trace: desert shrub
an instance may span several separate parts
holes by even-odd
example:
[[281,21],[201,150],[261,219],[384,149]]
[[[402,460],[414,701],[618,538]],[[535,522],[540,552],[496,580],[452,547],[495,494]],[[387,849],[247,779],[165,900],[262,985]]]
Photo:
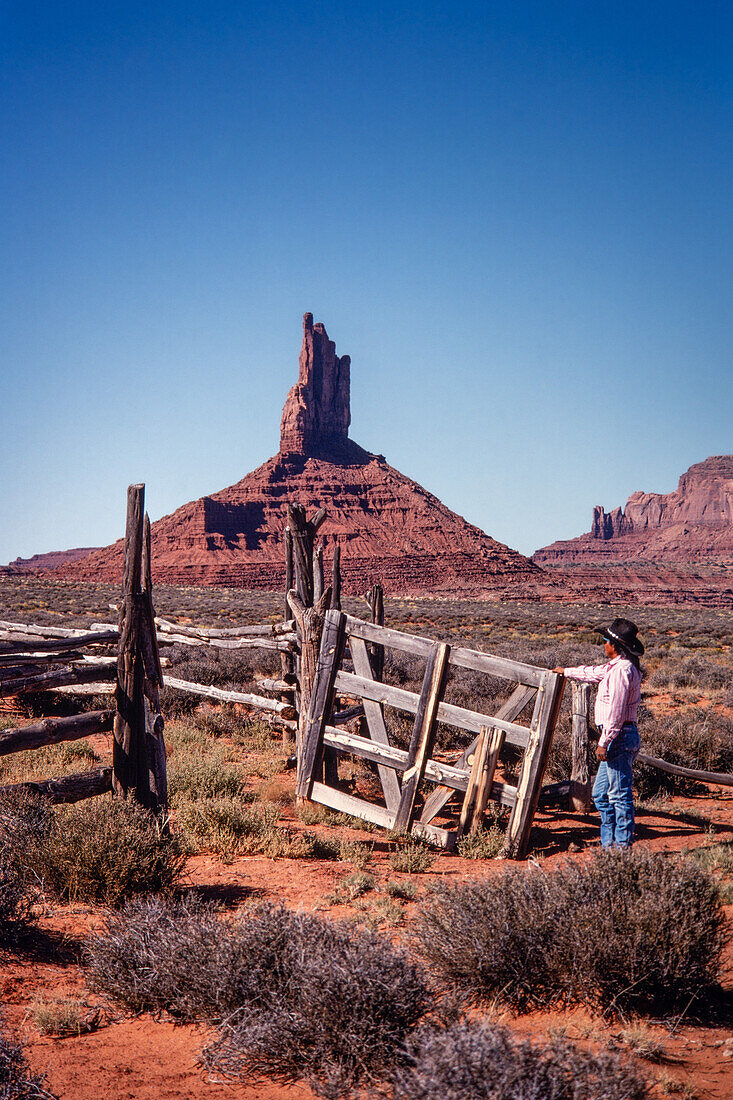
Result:
[[184,857],[178,840],[166,834],[160,822],[135,802],[118,799],[98,798],[83,803],[57,809],[46,828],[26,835],[26,843],[20,858],[27,873],[36,875],[43,885],[62,898],[98,901],[115,907],[129,896],[168,889],[176,883],[183,869]]
[[481,827],[475,832],[464,834],[457,843],[457,851],[460,856],[471,859],[492,859],[498,855],[505,843],[505,832],[499,827],[493,824],[488,829]]
[[31,1072],[26,1060],[21,1046],[11,1040],[7,1035],[0,1032],[0,1097],[4,1100],[56,1100],[55,1095],[47,1091],[43,1086],[45,1075],[36,1075]]
[[31,912],[33,894],[27,878],[21,871],[11,854],[5,851],[0,851],[0,934],[3,940],[7,940],[27,922]]
[[514,1038],[509,1030],[482,1022],[461,1022],[443,1029],[423,1025],[408,1043],[406,1064],[397,1067],[393,1076],[394,1100],[502,1100],[644,1100],[651,1095],[648,1085],[635,1069],[618,1055],[607,1052],[594,1054],[562,1041],[542,1044]]
[[256,803],[248,804],[237,798],[197,799],[184,803],[177,809],[177,824],[186,843],[193,849],[205,848],[230,859],[237,854],[261,852],[275,833],[280,808],[272,804]]
[[649,683],[657,688],[667,686],[677,688],[686,687],[715,690],[729,686],[733,677],[733,671],[730,666],[700,654],[696,654],[677,661],[666,659],[650,677]]
[[53,811],[48,801],[34,794],[21,792],[0,798],[0,932],[6,937],[20,930],[30,917],[33,903],[39,883],[37,872],[29,866],[24,854],[49,832],[53,818]]
[[181,799],[233,798],[243,793],[244,777],[240,769],[217,762],[187,760],[170,768],[168,790],[172,804]]
[[220,1034],[204,1053],[206,1064],[227,1076],[251,1078],[266,1076],[286,1083],[305,1078],[323,1095],[340,1096],[383,1075],[398,1055],[404,1041],[428,1008],[428,991],[420,972],[405,956],[377,934],[331,923],[310,915],[293,913],[281,907],[261,906],[248,920],[253,971],[258,970],[257,981],[248,984],[251,995],[223,1026]]
[[249,942],[238,935],[239,925],[228,925],[220,919],[214,906],[189,895],[176,901],[162,896],[129,900],[118,912],[109,915],[105,931],[89,941],[87,979],[90,987],[131,1011],[167,1012],[184,1021],[222,1018],[240,1004],[238,993],[238,974]]
[[158,899],[136,900],[109,917],[106,930],[89,943],[89,979],[91,986],[133,1011],[168,1011],[181,1020],[221,1020],[223,1029],[204,1054],[207,1065],[233,1077],[268,1076],[291,1082],[304,1076],[318,1084],[337,1082],[342,1090],[381,1074],[428,1007],[428,991],[418,968],[380,936],[294,912],[281,906],[261,905],[231,923],[221,921],[212,907],[190,898],[175,902]]
[[[729,773],[733,772],[733,720],[713,709],[693,708],[684,712],[655,718],[647,712],[639,719],[643,752],[671,763],[697,770]],[[671,776],[640,763],[635,766],[635,784],[641,797],[646,798],[660,791],[687,792],[695,787],[694,781],[676,776]]]
[[404,879],[402,880],[393,880],[386,883],[385,889],[389,897],[410,901],[416,899],[418,895],[418,885],[410,879]]
[[424,872],[430,869],[437,859],[437,853],[420,840],[409,837],[399,839],[397,848],[389,855],[389,861],[392,868],[399,873],[411,874]]
[[723,913],[718,890],[709,876],[691,861],[651,854],[603,851],[584,865],[567,863],[551,874],[512,869],[499,876],[454,886],[438,886],[432,900],[416,915],[415,938],[420,951],[441,978],[466,998],[487,1001],[498,999],[521,1011],[548,1004],[577,1002],[609,1009],[667,1009],[686,1004],[717,979],[724,940]]

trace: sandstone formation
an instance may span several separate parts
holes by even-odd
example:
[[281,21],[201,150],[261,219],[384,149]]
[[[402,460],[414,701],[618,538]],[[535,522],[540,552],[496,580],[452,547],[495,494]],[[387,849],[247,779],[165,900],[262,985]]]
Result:
[[43,554],[36,554],[29,558],[16,558],[6,566],[0,567],[0,572],[6,575],[22,573],[31,573],[46,570],[52,570],[62,565],[78,561],[96,551],[99,548],[77,548],[61,551],[54,551]]
[[532,560],[542,565],[582,565],[652,563],[668,566],[699,566],[733,565],[733,455],[711,457],[694,465],[680,477],[677,490],[667,494],[634,492],[623,507],[607,513],[601,506],[594,507],[591,531],[575,539],[558,541],[537,551]]
[[[344,590],[359,593],[378,580],[389,594],[425,592],[522,595],[525,584],[543,576],[539,567],[462,519],[422,487],[390,466],[382,456],[368,453],[347,437],[350,420],[350,357],[338,357],[323,325],[306,313],[298,382],[289,392],[282,415],[280,452],[233,486],[190,503],[152,525],[153,576],[156,581],[187,585],[236,585],[254,588],[280,588],[284,582],[284,533],[287,503],[300,503],[313,510],[325,506],[329,517],[321,529],[327,560],[335,543],[340,543]],[[89,580],[120,580],[122,569],[122,541],[62,570],[62,575]]]

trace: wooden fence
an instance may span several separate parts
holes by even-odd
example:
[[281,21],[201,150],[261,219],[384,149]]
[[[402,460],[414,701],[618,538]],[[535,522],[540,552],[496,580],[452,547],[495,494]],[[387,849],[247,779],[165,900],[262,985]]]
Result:
[[[565,679],[551,671],[363,622],[337,611],[327,612],[320,653],[307,719],[297,781],[297,795],[397,831],[415,834],[450,849],[470,819],[472,829],[479,825],[489,798],[511,809],[503,854],[521,859],[526,853]],[[443,701],[445,678],[450,665],[502,678],[515,685],[509,699],[491,716]],[[426,662],[420,694],[377,681],[366,643],[415,655]],[[334,772],[327,767],[328,752],[369,760],[377,766],[383,802],[375,803],[338,789]],[[475,735],[467,750],[451,765],[432,757],[438,723],[459,728]],[[363,734],[351,734],[333,725],[334,703],[337,691],[360,701],[367,725]],[[384,712],[385,705],[415,716],[408,751],[391,745]],[[505,743],[521,753],[517,786],[494,776]],[[454,830],[437,826],[432,822],[456,791],[464,793],[460,823]],[[438,785],[426,798],[418,818],[417,800],[426,781]],[[531,702],[533,706],[529,728],[515,721]],[[342,663],[348,641],[355,672],[344,671]]]

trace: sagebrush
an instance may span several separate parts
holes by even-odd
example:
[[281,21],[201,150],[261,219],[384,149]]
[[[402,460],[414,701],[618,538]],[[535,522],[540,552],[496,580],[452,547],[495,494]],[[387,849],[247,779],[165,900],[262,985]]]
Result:
[[667,1010],[685,1007],[718,979],[725,940],[724,917],[718,887],[707,873],[690,860],[645,852],[603,851],[585,864],[568,863],[551,872],[523,868],[457,886],[438,886],[432,899],[417,914],[414,937],[421,953],[445,983],[468,999],[502,1001],[521,1011],[552,1004],[579,1002],[604,1009]]

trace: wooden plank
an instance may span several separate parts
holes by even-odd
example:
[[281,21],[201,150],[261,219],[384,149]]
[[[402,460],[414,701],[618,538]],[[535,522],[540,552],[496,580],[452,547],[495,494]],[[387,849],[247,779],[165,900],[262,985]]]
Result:
[[[341,730],[331,725],[325,725],[323,740],[325,745],[338,751],[371,761],[403,772],[407,765],[408,755],[406,751],[392,746],[384,746],[374,742],[370,739]],[[454,791],[465,792],[469,777],[469,771],[465,768],[459,768],[431,759],[426,764],[424,779],[449,787],[448,798]],[[491,796],[509,808],[513,807],[516,795],[516,788],[508,784],[496,781],[492,785]]]
[[551,745],[552,735],[562,697],[565,679],[562,675],[548,671],[545,675],[545,683],[539,687],[531,728],[529,744],[524,756],[517,786],[517,798],[510,820],[507,832],[507,842],[503,854],[513,858],[523,859],[528,849],[531,827],[536,809],[545,768]]
[[[495,719],[491,720],[495,722],[499,718],[510,721],[518,717],[527,705],[536,695],[535,689],[529,686],[518,685],[510,697],[500,708]],[[422,823],[428,823],[439,813],[453,795],[453,790],[446,785],[435,790],[426,800],[421,817]],[[456,769],[466,769],[471,755],[475,750],[477,740],[474,740],[459,758],[455,765]],[[495,782],[492,789],[492,797],[497,797],[497,785]],[[501,803],[513,805],[513,801],[509,803],[500,798]],[[510,788],[515,795],[515,788]]]
[[572,754],[570,785],[570,808],[576,812],[585,813],[591,809],[592,803],[589,761],[588,712],[590,698],[590,684],[573,681],[572,686]]
[[408,755],[407,767],[402,778],[400,801],[395,813],[394,829],[408,832],[413,820],[416,795],[424,775],[426,764],[431,755],[434,739],[440,699],[443,689],[450,648],[446,643],[437,642],[434,646],[428,658]]
[[481,770],[471,825],[471,832],[475,833],[481,827],[490,796],[495,772],[505,736],[503,731],[494,727],[487,735],[486,752]]
[[[327,786],[319,782],[314,782],[312,789],[311,800],[335,810],[363,820],[367,820],[388,830],[393,829],[394,815],[384,807],[370,803],[341,791]],[[412,828],[413,834],[447,850],[452,850],[455,842],[454,834],[448,830],[414,821]]]
[[[376,701],[363,699],[364,712],[371,739],[382,745],[389,746],[390,742],[381,706]],[[387,807],[395,811],[400,801],[400,787],[396,774],[391,768],[378,765],[378,771]],[[366,643],[354,636],[351,641],[351,652],[355,673],[364,678],[368,678],[373,674]]]
[[[456,647],[451,650],[450,665],[470,669],[536,687],[541,683],[545,671],[528,664],[461,647]],[[397,631],[391,628],[380,627],[349,615],[347,623],[347,633],[384,646],[426,658],[434,641],[428,638]]]
[[457,837],[461,837],[464,833],[473,810],[480,779],[484,769],[489,742],[489,728],[485,725],[480,732],[474,753],[470,775],[463,802],[457,830]]
[[113,726],[114,710],[100,710],[62,718],[49,718],[27,726],[0,732],[0,756],[81,738],[111,730]]
[[[336,678],[336,689],[365,700],[369,699],[384,705],[389,705],[412,714],[418,713],[419,696],[407,690],[378,682],[346,672],[340,671]],[[529,732],[527,728],[494,716],[479,713],[451,704],[441,702],[438,707],[437,721],[479,734],[483,725],[493,725],[505,732],[508,743],[524,748],[529,741]],[[529,688],[530,693],[534,695],[534,688]]]
[[326,613],[319,655],[307,718],[303,733],[302,751],[300,755],[296,785],[296,797],[309,797],[322,751],[324,730],[332,705],[335,677],[342,657],[345,644],[345,616],[343,612],[333,610]]
[[164,675],[162,684],[166,687],[223,701],[243,704],[255,708],[273,712],[285,718],[291,719],[295,717],[295,711],[293,706],[282,702],[253,694],[220,689],[212,686],[207,686]]
[[27,782],[0,787],[0,796],[9,796],[26,791],[40,795],[48,799],[53,804],[64,804],[73,803],[108,792],[112,790],[112,768],[106,767],[75,775],[41,781]]
[[381,805],[369,802],[327,785],[319,781],[314,781],[311,789],[310,800],[327,806],[339,812],[343,812],[355,817],[372,822],[388,830],[392,829],[394,820],[394,813]]

